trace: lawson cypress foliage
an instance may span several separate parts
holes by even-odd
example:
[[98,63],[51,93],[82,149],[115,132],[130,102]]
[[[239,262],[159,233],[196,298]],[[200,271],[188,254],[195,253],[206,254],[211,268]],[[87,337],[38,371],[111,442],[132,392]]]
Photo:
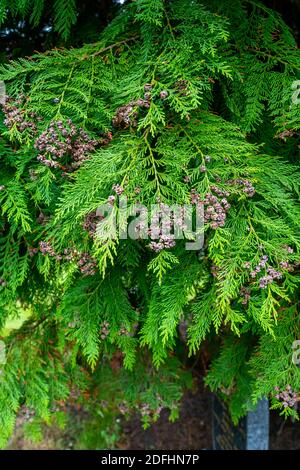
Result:
[[[299,169],[299,102],[293,98],[300,75],[300,57],[294,37],[279,15],[256,0],[212,1],[171,0],[137,0],[123,4],[98,39],[79,48],[53,49],[1,65],[0,78],[6,85],[7,98],[1,113],[0,162],[0,320],[3,328],[8,318],[25,310],[29,313],[24,325],[3,338],[8,348],[0,379],[0,441],[4,447],[13,430],[16,414],[25,407],[30,413],[29,433],[39,436],[41,424],[63,419],[64,404],[74,398],[96,410],[114,405],[122,412],[139,409],[146,426],[157,419],[162,408],[168,407],[175,419],[182,392],[192,381],[182,356],[182,338],[191,357],[206,347],[212,359],[206,379],[207,386],[227,400],[235,422],[262,396],[270,397],[272,406],[285,415],[297,417],[296,407],[300,390],[300,371],[292,360],[294,340],[300,339],[298,307],[300,248]],[[200,251],[185,250],[186,240],[109,239],[103,242],[96,235],[99,205],[107,203],[120,214],[118,195],[127,196],[129,209],[135,204],[201,204],[204,208],[204,244]],[[65,39],[76,19],[76,1],[53,2],[55,27]],[[43,1],[9,3],[3,12],[30,14],[31,21],[38,23],[43,11]]]

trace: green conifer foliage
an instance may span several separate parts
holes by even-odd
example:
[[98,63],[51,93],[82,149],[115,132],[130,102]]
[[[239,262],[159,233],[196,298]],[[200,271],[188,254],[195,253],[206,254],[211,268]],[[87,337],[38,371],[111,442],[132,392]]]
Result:
[[[7,357],[0,378],[0,442],[3,447],[14,428],[16,414],[23,405],[33,411],[31,433],[39,434],[41,423],[60,418],[62,403],[75,396],[84,403],[89,395],[91,410],[105,400],[123,409],[140,409],[145,426],[157,418],[162,407],[169,407],[174,419],[183,389],[191,384],[191,377],[182,361],[181,332],[190,356],[195,355],[205,346],[213,359],[205,382],[228,401],[235,422],[263,395],[272,398],[272,405],[284,414],[296,416],[294,401],[285,405],[280,394],[288,385],[296,395],[300,393],[300,371],[292,361],[292,343],[300,338],[298,313],[300,226],[299,191],[299,102],[293,98],[300,75],[300,56],[292,34],[279,15],[255,0],[213,1],[171,0],[138,0],[124,4],[97,41],[78,48],[55,49],[1,65],[0,80],[5,81],[8,98],[2,109],[0,129],[0,316],[2,328],[10,314],[26,308],[30,314],[23,326],[6,337]],[[109,202],[119,214],[118,194],[126,195],[129,208],[137,204],[187,204],[202,201],[205,208],[204,245],[201,250],[187,251],[184,240],[176,240],[176,245],[153,251],[150,241],[116,238],[101,242],[95,235],[98,207]],[[52,1],[56,30],[66,39],[76,19],[76,1]],[[43,14],[44,1],[8,2],[12,13],[30,14],[31,21],[36,25]]]

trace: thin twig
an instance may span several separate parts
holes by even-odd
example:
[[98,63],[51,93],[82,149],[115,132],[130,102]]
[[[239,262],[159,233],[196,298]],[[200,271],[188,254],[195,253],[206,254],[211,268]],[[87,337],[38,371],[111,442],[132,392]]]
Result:
[[131,37],[126,40],[121,41],[113,44],[104,48],[101,49],[93,54],[90,55],[93,57],[94,57],[103,53],[104,52],[108,51],[118,46],[123,44],[127,44],[128,42],[135,41],[139,36],[136,35],[136,36]]

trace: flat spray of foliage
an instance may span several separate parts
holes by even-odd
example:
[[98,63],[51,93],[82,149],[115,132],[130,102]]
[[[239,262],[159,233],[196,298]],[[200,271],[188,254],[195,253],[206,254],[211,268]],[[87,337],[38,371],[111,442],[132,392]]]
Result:
[[[255,0],[171,0],[135,0],[124,5],[96,42],[77,49],[57,49],[1,65],[0,79],[6,82],[8,99],[1,115],[0,160],[0,316],[2,328],[18,304],[32,312],[29,319],[6,339],[8,357],[0,375],[0,440],[3,447],[14,427],[16,412],[24,405],[34,416],[27,425],[30,435],[39,435],[41,422],[63,421],[64,403],[74,399],[90,404],[92,410],[115,405],[123,412],[139,408],[146,425],[157,418],[162,407],[168,407],[175,419],[182,391],[190,382],[190,376],[183,365],[180,332],[192,357],[205,346],[212,360],[206,379],[207,385],[228,401],[235,422],[263,395],[272,398],[272,405],[287,415],[297,416],[293,403],[284,404],[279,393],[289,385],[296,396],[300,389],[300,370],[292,362],[292,342],[300,338],[298,313],[300,225],[298,157],[300,124],[299,104],[292,102],[294,80],[300,79],[300,55],[290,31],[278,14]],[[127,196],[129,206],[139,201],[147,206],[155,202],[184,204],[213,197],[214,204],[228,205],[224,223],[216,224],[207,216],[204,247],[199,251],[186,251],[184,240],[177,240],[174,247],[152,251],[148,240],[112,240],[101,244],[94,235],[96,207],[108,201],[117,208],[119,192]],[[66,38],[77,17],[75,0],[54,1],[54,28]],[[7,2],[15,14],[22,7],[36,25],[43,13],[43,0]]]

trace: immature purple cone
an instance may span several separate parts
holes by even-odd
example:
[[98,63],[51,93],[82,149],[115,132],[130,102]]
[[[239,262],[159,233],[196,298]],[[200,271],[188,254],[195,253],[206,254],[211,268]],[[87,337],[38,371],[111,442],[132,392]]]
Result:
[[195,189],[192,189],[190,193],[190,200],[191,204],[198,204],[200,201],[200,196]]
[[160,98],[163,100],[167,98],[168,96],[168,92],[165,90],[164,90],[160,92]]
[[29,256],[32,257],[39,251],[38,248],[30,247],[28,249]]
[[110,195],[108,198],[108,202],[110,205],[114,205],[116,198],[114,195]]
[[135,101],[133,101],[118,108],[114,117],[112,120],[112,125],[116,128],[121,128],[125,129],[131,126],[136,127],[138,123],[137,120],[139,112],[139,108],[149,108],[150,104],[151,94],[149,93],[145,93],[144,98],[140,98]]
[[147,92],[151,91],[153,88],[152,84],[148,83],[144,85],[144,91]]
[[112,187],[112,188],[116,193],[118,196],[122,195],[123,191],[124,193],[124,188],[118,184],[114,184]]
[[158,252],[164,249],[166,249],[174,247],[176,244],[175,238],[174,235],[161,235],[158,242],[152,241],[149,245],[149,246],[153,251]]
[[140,411],[142,416],[147,416],[151,414],[151,412],[150,405],[146,403],[144,403],[140,405]]
[[275,387],[275,391],[278,392],[275,396],[277,399],[281,401],[284,407],[285,408],[289,407],[291,408],[296,407],[298,403],[300,400],[300,396],[299,392],[293,391],[291,386],[287,385],[285,389],[280,392],[279,391],[279,387]]
[[283,261],[281,262],[280,263],[280,267],[283,269],[287,270],[291,270],[291,266],[289,262],[287,261]]
[[282,278],[282,274],[271,267],[267,268],[267,270],[268,274],[262,277],[259,281],[259,287],[263,289],[265,289],[266,288],[268,284],[272,283],[275,279],[279,279]]
[[255,193],[255,189],[250,181],[246,179],[237,178],[237,179],[227,181],[228,184],[235,185],[239,185],[244,187],[243,192],[248,195],[246,196],[253,197]]
[[78,262],[77,263],[77,264],[80,269],[81,273],[85,275],[86,276],[91,276],[95,274],[96,274],[96,270],[97,264],[95,260],[91,257],[89,253],[85,252],[80,255]]
[[40,250],[43,255],[47,255],[47,254],[51,256],[55,256],[56,255],[55,251],[50,243],[51,242],[47,242],[41,241],[39,243]]
[[87,231],[92,239],[95,235],[98,223],[103,219],[103,217],[97,215],[96,211],[95,211],[88,213],[85,217],[83,225],[83,229]]
[[293,248],[287,245],[283,245],[283,248],[288,252],[286,253],[293,254],[294,251]]
[[88,157],[89,153],[93,152],[98,144],[97,140],[90,138],[88,134],[81,128],[77,128],[70,118],[64,125],[62,121],[52,121],[49,126],[36,140],[34,146],[39,152],[37,159],[46,166],[53,168],[57,168],[61,166],[57,161],[62,159],[64,157],[68,157],[71,161],[69,166],[64,168],[69,171],[73,171],[79,167]]
[[245,287],[242,287],[240,291],[240,293],[243,299],[242,302],[243,305],[247,305],[249,301],[251,296],[250,293],[250,289]]
[[109,322],[106,321],[105,320],[101,326],[100,333],[100,338],[103,340],[105,340],[109,334]]
[[[204,218],[205,222],[211,222],[210,227],[215,230],[219,228],[224,226],[228,210],[231,207],[226,198],[222,198],[220,201],[217,196],[216,196],[211,193],[207,193],[204,200]],[[212,189],[217,189],[218,192],[223,195],[224,193],[223,191],[219,191],[217,187],[213,186]]]

